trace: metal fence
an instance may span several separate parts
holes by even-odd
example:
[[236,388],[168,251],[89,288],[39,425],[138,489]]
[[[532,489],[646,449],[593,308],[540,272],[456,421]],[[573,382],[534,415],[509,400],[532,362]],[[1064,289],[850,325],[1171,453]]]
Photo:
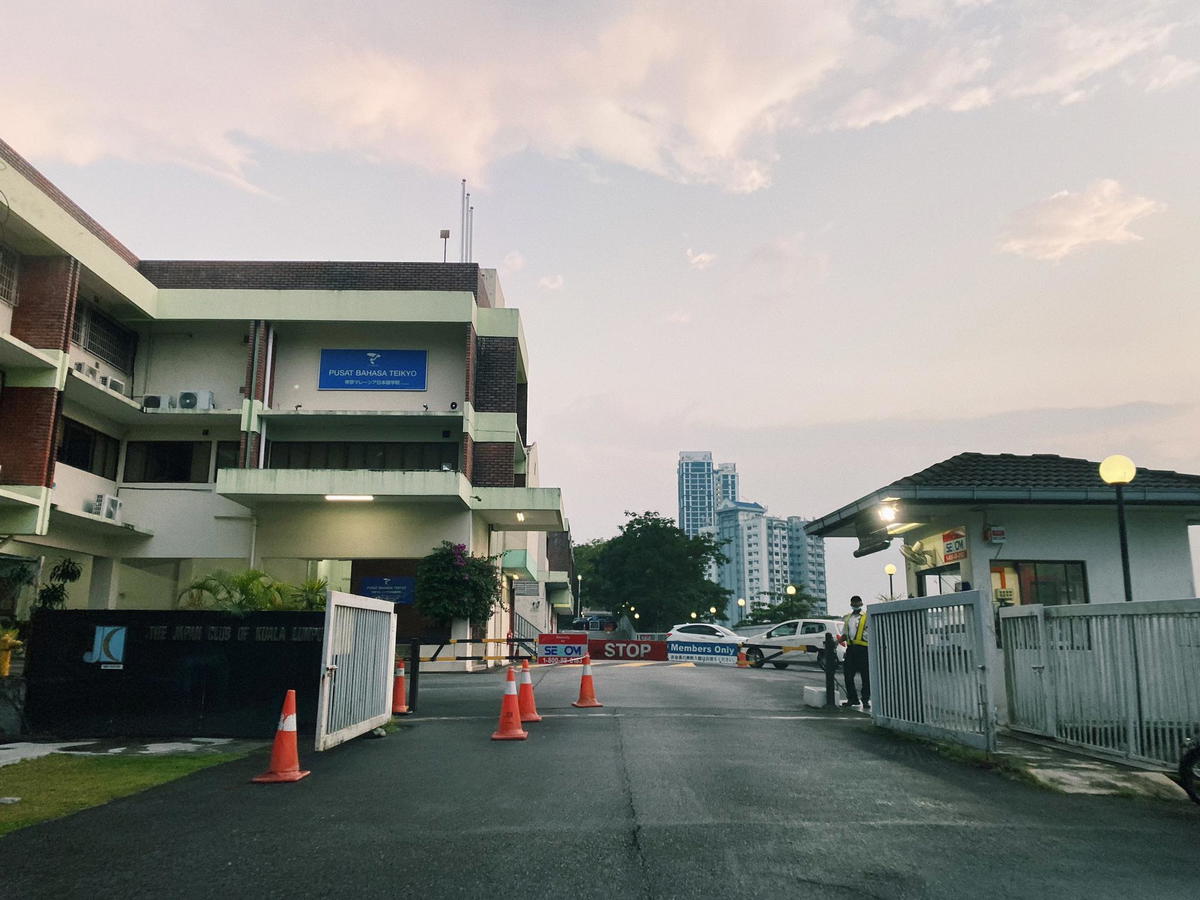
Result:
[[391,699],[396,627],[395,603],[329,590],[327,600],[322,674],[316,732],[316,750],[321,751],[386,723],[391,717]]
[[872,716],[877,725],[937,739],[947,739],[985,750],[995,749],[995,720],[987,667],[995,653],[991,605],[977,590],[933,597],[915,598],[872,605],[868,610],[869,659],[872,687]]
[[1177,764],[1183,739],[1200,731],[1200,599],[1068,606],[1025,606],[1002,609],[1000,615],[1011,726],[1079,746],[1173,768]]

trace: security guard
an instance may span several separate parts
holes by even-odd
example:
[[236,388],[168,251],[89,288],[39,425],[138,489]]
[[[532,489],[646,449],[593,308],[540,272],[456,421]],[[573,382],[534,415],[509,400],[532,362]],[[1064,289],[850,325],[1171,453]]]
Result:
[[843,705],[857,707],[859,703],[859,694],[854,681],[856,673],[861,676],[862,688],[861,692],[862,708],[870,710],[870,683],[868,649],[867,622],[868,616],[863,607],[863,600],[859,595],[851,596],[851,612],[844,617],[843,633],[841,640],[846,646],[846,655],[843,663],[847,700]]

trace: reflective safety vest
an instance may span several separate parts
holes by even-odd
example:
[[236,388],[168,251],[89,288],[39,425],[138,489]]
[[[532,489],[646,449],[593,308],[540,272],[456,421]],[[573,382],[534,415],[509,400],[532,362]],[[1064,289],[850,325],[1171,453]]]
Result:
[[853,645],[864,646],[868,645],[866,634],[867,620],[867,614],[864,609],[859,618],[858,626],[854,635],[849,634],[850,628],[850,621],[853,614],[847,614],[844,618],[844,635],[848,643]]

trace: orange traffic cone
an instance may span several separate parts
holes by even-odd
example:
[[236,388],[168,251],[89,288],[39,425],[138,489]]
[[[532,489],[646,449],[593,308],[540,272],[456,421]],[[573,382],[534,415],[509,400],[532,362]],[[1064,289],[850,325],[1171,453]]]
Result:
[[268,771],[251,779],[257,783],[271,783],[294,782],[308,776],[310,771],[300,771],[297,747],[295,690],[287,690],[274,742]]
[[528,734],[521,726],[521,717],[514,668],[509,666],[497,732],[492,733],[491,739],[496,740],[527,740]]
[[583,660],[583,673],[581,678],[579,699],[572,703],[573,706],[583,708],[600,707],[604,705],[596,700],[593,679],[590,662],[590,655],[584,655]]
[[523,658],[518,697],[521,722],[539,722],[542,718],[537,712],[531,675],[528,660]]
[[739,646],[736,667],[741,668],[750,667],[750,664],[747,659],[744,647]]
[[407,715],[411,713],[406,701],[407,695],[405,676],[405,663],[403,659],[397,659],[394,674],[392,701],[392,707],[391,711],[393,715]]

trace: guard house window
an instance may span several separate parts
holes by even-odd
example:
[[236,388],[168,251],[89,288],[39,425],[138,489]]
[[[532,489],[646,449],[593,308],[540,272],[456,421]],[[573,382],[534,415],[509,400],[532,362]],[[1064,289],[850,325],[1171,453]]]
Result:
[[119,449],[119,441],[81,423],[64,417],[60,423],[56,458],[59,462],[111,480],[116,480]]
[[93,305],[81,302],[78,306],[72,328],[71,340],[101,360],[126,373],[132,372],[137,340],[137,335],[124,327]]
[[207,483],[209,479],[210,457],[213,442],[165,441],[131,441],[127,443],[124,473],[124,482],[161,483]]
[[0,301],[12,306],[17,305],[17,294],[19,255],[6,246],[0,244]]
[[1067,561],[997,561],[991,563],[993,593],[1002,604],[1031,604],[1054,605],[1082,604],[1089,602],[1085,566],[1083,562]]

